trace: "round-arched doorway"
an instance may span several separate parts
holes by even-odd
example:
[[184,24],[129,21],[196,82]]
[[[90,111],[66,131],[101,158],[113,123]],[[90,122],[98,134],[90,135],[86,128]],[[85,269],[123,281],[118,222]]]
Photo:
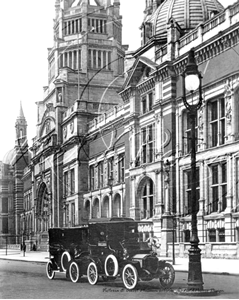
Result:
[[37,231],[40,232],[46,232],[50,226],[51,222],[51,198],[46,185],[44,182],[42,182],[39,188],[37,196],[37,206],[36,210],[37,220]]

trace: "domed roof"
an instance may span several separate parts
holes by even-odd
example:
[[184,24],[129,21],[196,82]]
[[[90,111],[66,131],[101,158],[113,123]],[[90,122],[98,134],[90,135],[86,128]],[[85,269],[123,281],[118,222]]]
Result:
[[14,148],[12,149],[6,153],[2,161],[5,165],[6,164],[11,165],[11,163],[16,154],[16,152]]
[[168,21],[172,18],[178,23],[183,30],[188,31],[194,28],[202,22],[206,21],[210,18],[210,14],[220,12],[224,10],[224,7],[216,0],[166,0],[160,5],[154,13],[152,17],[153,29],[153,35],[157,35],[166,36],[166,32]]

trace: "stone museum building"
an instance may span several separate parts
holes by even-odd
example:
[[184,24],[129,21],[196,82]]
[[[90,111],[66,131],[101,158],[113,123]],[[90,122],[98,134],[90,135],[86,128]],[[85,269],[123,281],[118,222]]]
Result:
[[[21,178],[23,189],[22,211],[14,212],[20,219],[20,226],[27,244],[36,244],[38,249],[45,250],[47,246],[48,229],[52,227],[73,227],[86,224],[92,219],[119,217],[129,217],[138,221],[139,238],[144,241],[149,237],[156,237],[161,245],[160,256],[171,256],[174,247],[176,255],[182,257],[188,255],[191,225],[191,132],[188,112],[183,101],[183,82],[182,75],[188,62],[189,51],[193,48],[197,65],[202,77],[202,106],[198,109],[196,121],[197,218],[201,252],[203,257],[239,257],[239,30],[239,1],[225,8],[216,0],[146,0],[143,20],[141,26],[141,47],[129,53],[128,46],[122,44],[122,28],[123,20],[120,14],[120,0],[55,0],[54,45],[48,49],[49,78],[42,101],[37,103],[36,137],[29,149],[31,159]],[[9,193],[8,205],[14,201]],[[2,215],[7,210],[2,203]]]
[[24,183],[23,178],[24,170],[30,163],[29,157],[30,158],[28,149],[27,138],[27,123],[23,111],[21,103],[20,105],[20,110],[17,118],[15,124],[16,135],[14,148],[7,152],[0,164],[0,245],[7,243],[12,244],[17,244],[22,242],[24,228],[21,225],[20,217],[24,210],[23,202],[24,192]]

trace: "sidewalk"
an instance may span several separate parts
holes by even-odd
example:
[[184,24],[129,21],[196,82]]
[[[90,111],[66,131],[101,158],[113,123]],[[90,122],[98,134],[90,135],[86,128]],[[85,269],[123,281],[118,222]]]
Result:
[[[201,258],[202,270],[203,273],[219,274],[228,275],[234,275],[239,276],[239,259],[209,259]],[[46,263],[49,258],[49,253],[47,252],[34,251],[26,252],[24,257],[23,253],[18,250],[12,250],[8,249],[7,256],[5,249],[0,249],[0,259],[25,261],[36,262]],[[176,258],[174,267],[175,271],[179,271],[188,272],[188,258]],[[168,258],[169,263],[172,263],[172,259]],[[167,259],[167,258],[160,258],[163,259]]]

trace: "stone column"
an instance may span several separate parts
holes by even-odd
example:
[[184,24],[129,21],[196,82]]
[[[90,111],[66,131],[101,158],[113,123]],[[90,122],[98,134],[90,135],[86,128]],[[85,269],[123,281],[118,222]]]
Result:
[[231,154],[227,156],[227,205],[224,216],[225,232],[225,242],[232,242],[232,236],[233,238],[232,231],[233,233],[232,222],[232,217],[231,213],[232,211],[232,202],[233,198],[232,191],[233,185],[232,183],[233,179],[233,175],[232,177],[233,171],[232,156]]
[[205,213],[204,208],[205,202],[205,198],[204,191],[205,193],[204,180],[204,161],[201,161],[200,164],[200,181],[199,179],[200,185],[200,189],[199,206],[199,210],[197,214],[197,219],[198,233],[198,237],[201,243],[205,241],[204,234],[204,215]]
[[170,170],[165,170],[165,178],[164,183],[165,191],[164,195],[165,201],[165,211],[163,215],[162,216],[162,224],[161,243],[161,250],[160,255],[163,256],[168,256],[168,243],[172,243],[173,225],[173,216],[171,215],[170,208],[170,181],[169,174]]

